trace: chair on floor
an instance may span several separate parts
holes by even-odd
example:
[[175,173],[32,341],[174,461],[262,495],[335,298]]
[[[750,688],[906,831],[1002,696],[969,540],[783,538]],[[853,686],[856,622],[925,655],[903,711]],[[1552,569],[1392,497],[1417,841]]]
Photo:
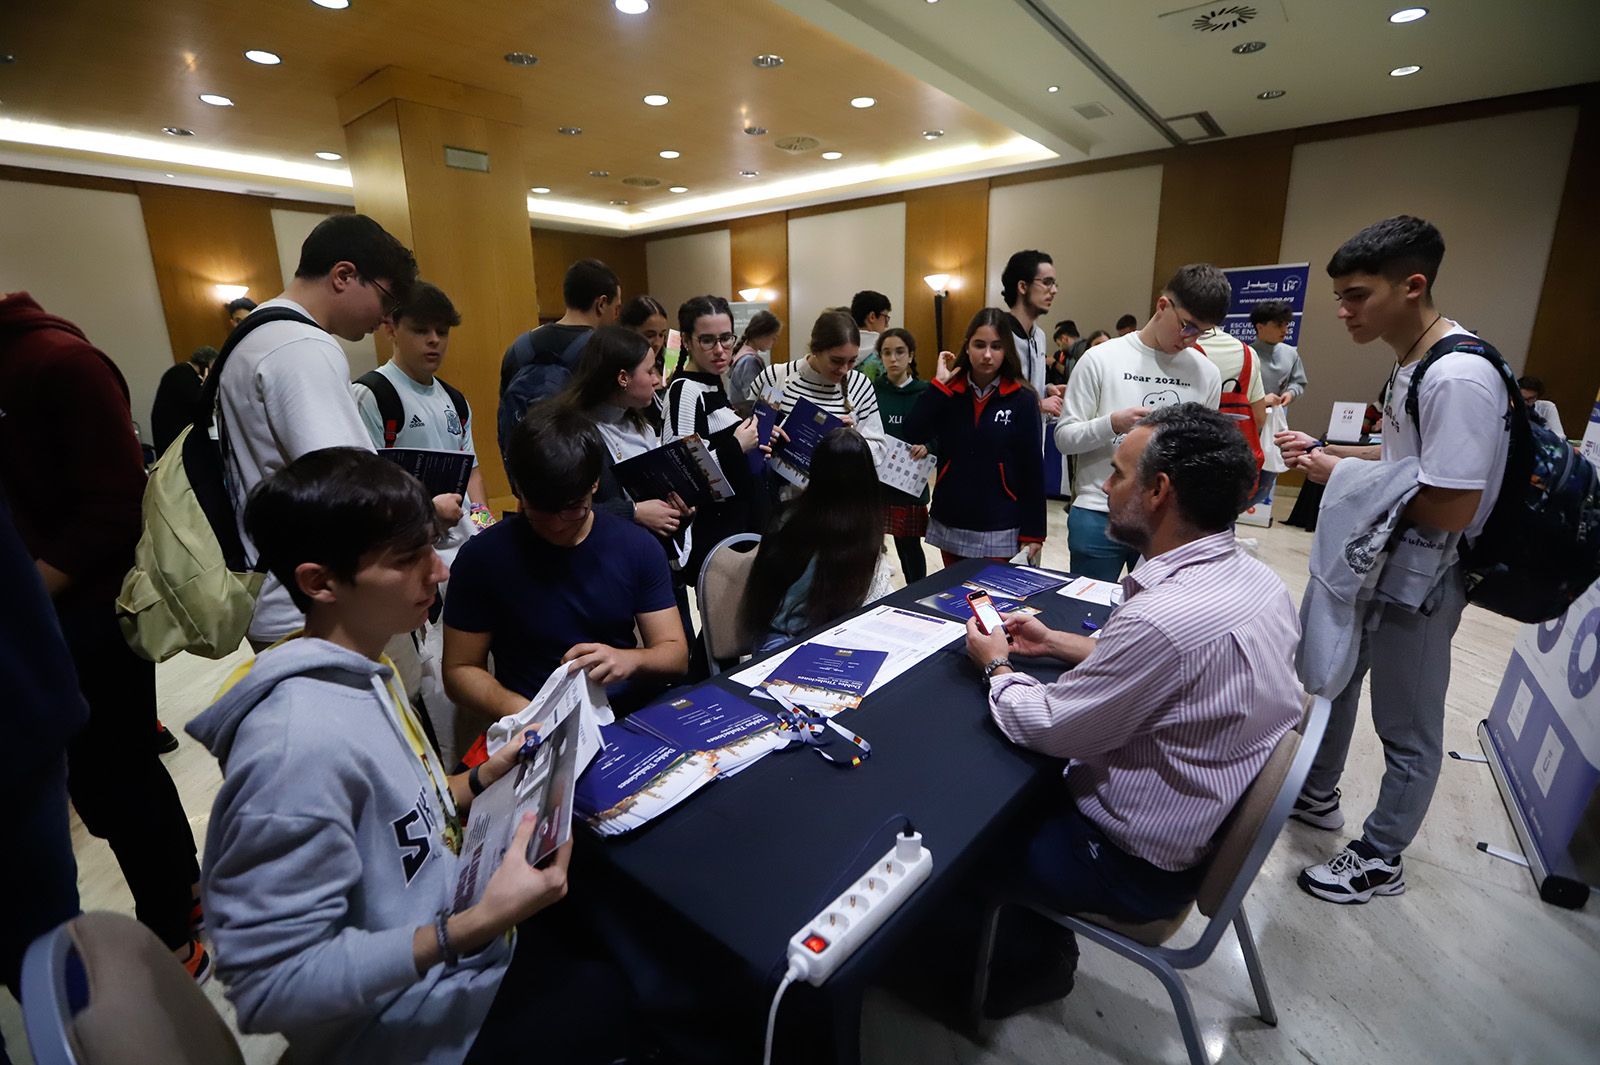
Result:
[[99,911],[70,919],[33,941],[25,955],[22,970],[22,994],[25,1028],[33,1057],[39,1065],[241,1065],[245,1062],[231,1031],[185,969],[153,933],[129,916]]
[[739,618],[740,607],[761,538],[754,534],[738,534],[720,541],[708,554],[700,575],[696,589],[703,638],[711,675],[721,673],[724,663],[731,663],[754,651],[759,634],[742,631]]
[[1061,914],[1024,900],[1004,900],[991,908],[985,921],[972,1002],[973,1021],[981,1033],[986,1027],[981,1009],[988,990],[990,964],[1000,913],[1007,904],[1024,907],[1147,968],[1158,977],[1170,995],[1191,1065],[1208,1065],[1189,992],[1178,970],[1195,968],[1209,959],[1230,923],[1235,930],[1264,1024],[1276,1026],[1277,1016],[1243,904],[1246,893],[1280,833],[1307,776],[1326,727],[1331,707],[1327,698],[1313,698],[1299,727],[1284,735],[1221,829],[1195,904],[1209,920],[1193,944],[1181,950],[1163,945],[1181,929],[1192,906],[1169,919],[1133,925],[1095,914]]

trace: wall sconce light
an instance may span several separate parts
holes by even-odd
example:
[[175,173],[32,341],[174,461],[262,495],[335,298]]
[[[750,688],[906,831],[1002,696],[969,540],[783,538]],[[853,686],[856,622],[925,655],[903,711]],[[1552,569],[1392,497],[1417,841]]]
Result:
[[249,290],[248,285],[236,284],[217,284],[212,287],[216,295],[222,302],[226,303],[245,296]]
[[758,287],[752,287],[738,290],[738,294],[743,302],[755,302],[760,300],[762,296],[762,290]]
[[950,274],[939,273],[927,275],[923,279],[933,293],[934,302],[936,347],[937,351],[944,351],[943,320],[943,307],[948,295],[947,291],[950,280]]

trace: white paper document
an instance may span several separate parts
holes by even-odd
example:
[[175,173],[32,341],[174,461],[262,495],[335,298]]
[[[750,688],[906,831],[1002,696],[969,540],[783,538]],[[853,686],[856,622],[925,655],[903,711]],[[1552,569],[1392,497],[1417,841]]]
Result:
[[877,469],[878,479],[885,485],[914,496],[920,496],[937,466],[937,457],[929,453],[919,460],[911,456],[911,445],[892,437],[885,437],[882,442]]
[[1058,590],[1058,594],[1071,598],[1102,605],[1113,606],[1119,605],[1123,598],[1123,589],[1120,584],[1086,577],[1080,577]]
[[[966,629],[964,624],[890,606],[880,606],[819,633],[806,642],[863,650],[885,651],[888,656],[867,689],[869,695],[958,639],[964,638]],[[792,648],[731,675],[733,682],[756,689],[797,649]]]

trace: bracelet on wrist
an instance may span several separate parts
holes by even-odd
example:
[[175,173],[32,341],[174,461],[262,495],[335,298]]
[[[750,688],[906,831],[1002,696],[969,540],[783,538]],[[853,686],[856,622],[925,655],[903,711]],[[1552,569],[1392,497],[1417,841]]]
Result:
[[449,940],[448,921],[451,915],[448,909],[443,909],[436,915],[435,928],[438,945],[445,965],[447,969],[454,969],[459,963],[460,957],[456,950],[452,947]]
[[469,771],[467,781],[470,793],[475,797],[480,795],[486,790],[487,786],[481,780],[479,773],[481,766],[481,762],[480,765],[473,766]]

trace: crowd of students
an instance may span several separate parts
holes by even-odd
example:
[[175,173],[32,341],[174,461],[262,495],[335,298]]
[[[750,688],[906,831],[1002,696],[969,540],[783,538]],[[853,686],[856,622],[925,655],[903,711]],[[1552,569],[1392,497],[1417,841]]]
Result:
[[[1013,740],[1091,767],[1071,776],[1074,816],[1042,826],[1027,862],[1063,898],[1116,902],[1066,886],[1071,854],[1092,843],[1099,875],[1141,920],[1191,901],[1212,835],[1298,707],[1289,668],[1299,629],[1280,580],[1236,551],[1231,521],[1263,488],[1262,445],[1321,482],[1341,458],[1420,460],[1412,521],[1472,535],[1492,507],[1505,452],[1493,382],[1481,359],[1447,355],[1426,378],[1427,437],[1407,422],[1401,398],[1418,353],[1465,330],[1433,311],[1431,290],[1444,242],[1427,222],[1394,218],[1359,233],[1329,263],[1343,318],[1358,342],[1381,339],[1395,349],[1382,453],[1346,450],[1267,425],[1307,384],[1283,304],[1259,307],[1253,349],[1216,330],[1230,302],[1226,275],[1204,262],[1176,270],[1143,326],[1125,315],[1114,338],[1060,323],[1052,358],[1042,323],[1059,291],[1051,256],[1032,249],[1009,258],[999,305],[979,311],[923,380],[914,335],[892,326],[889,300],[871,291],[811,322],[803,355],[770,361],[783,322],[763,311],[739,335],[728,300],[710,293],[670,311],[593,259],[572,264],[563,282],[564,317],[513,338],[502,360],[496,437],[518,508],[495,523],[475,467],[465,496],[433,495],[373,451],[398,446],[476,453],[471,405],[440,377],[460,314],[444,291],[419,279],[412,253],[364,215],[337,214],[312,231],[286,292],[243,313],[206,389],[244,543],[269,573],[249,631],[254,663],[191,727],[225,771],[199,867],[170,779],[130,736],[154,723],[154,673],[117,634],[112,600],[138,528],[139,470],[124,386],[112,363],[22,295],[0,300],[0,339],[44,329],[64,338],[38,360],[75,399],[46,405],[42,381],[0,361],[0,401],[11,410],[93,406],[112,428],[54,438],[105,445],[79,464],[53,459],[45,491],[23,445],[0,463],[18,529],[60,619],[88,706],[89,727],[66,751],[73,797],[91,830],[111,839],[144,919],[202,979],[210,963],[197,931],[208,928],[243,1030],[285,1031],[299,1060],[461,1060],[509,1045],[518,995],[547,1006],[615,986],[607,960],[536,914],[566,894],[567,850],[549,868],[531,868],[514,845],[479,905],[453,914],[448,893],[471,800],[513,763],[469,741],[494,721],[520,711],[559,666],[587,671],[621,716],[707,669],[688,598],[713,547],[734,534],[762,535],[739,614],[757,649],[780,646],[889,592],[888,536],[908,583],[926,575],[924,540],[944,558],[1039,561],[1046,537],[1045,434],[1072,460],[1068,542],[1073,573],[1124,582],[1131,601],[1097,641],[1059,636],[1018,615],[1001,635],[969,630],[971,653],[993,686],[993,716]],[[1375,722],[1389,758],[1382,794],[1361,838],[1300,878],[1312,894],[1353,903],[1404,889],[1399,857],[1417,831],[1437,775],[1450,638],[1463,607],[1458,571],[1447,572],[1425,616],[1383,607],[1361,628],[1361,659],[1296,814],[1321,828],[1342,826],[1337,783],[1369,660]],[[630,497],[614,466],[691,435],[705,444],[735,492],[715,502]],[[804,490],[776,478],[763,462],[787,440],[781,426],[763,443],[753,406],[788,414],[804,399],[844,423],[817,444]],[[929,488],[917,495],[882,487],[876,474],[891,440],[937,460]],[[117,531],[42,524],[32,510],[43,491],[95,499]],[[1186,761],[1207,799],[1200,814],[1155,786],[1127,793],[1123,771],[1164,779],[1164,767]],[[338,337],[355,340],[381,328],[394,356],[352,385]],[[1031,649],[1081,666],[1052,687],[1010,673],[1008,653]],[[627,1053],[624,1024],[560,1061]],[[21,418],[4,419],[0,443],[31,440]],[[60,766],[60,739],[42,735],[41,766]],[[138,808],[137,845],[116,811]],[[1246,411],[1234,420],[1216,411],[1235,394]],[[186,389],[207,367],[174,367]],[[1147,723],[1102,712],[1125,702]],[[1223,746],[1196,750],[1179,733]]]

